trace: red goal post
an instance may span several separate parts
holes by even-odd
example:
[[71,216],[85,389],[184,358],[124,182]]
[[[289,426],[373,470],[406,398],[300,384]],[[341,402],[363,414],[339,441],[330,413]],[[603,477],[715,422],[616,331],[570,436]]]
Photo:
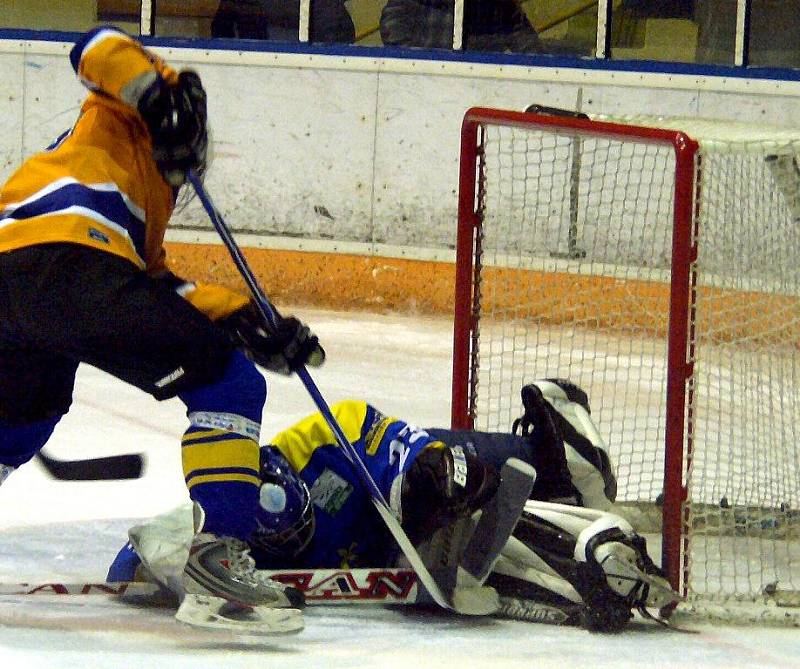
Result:
[[[738,220],[731,216],[737,197],[748,198],[745,232],[764,217],[781,218],[780,231],[789,252],[800,250],[791,228],[792,211],[786,191],[777,194],[770,155],[800,148],[800,137],[783,134],[751,137],[740,128],[728,128],[683,132],[680,119],[657,119],[645,124],[475,108],[464,115],[461,141],[453,352],[452,427],[507,430],[520,407],[518,390],[522,383],[547,376],[567,377],[587,388],[594,415],[621,471],[621,503],[648,507],[660,516],[662,562],[674,587],[685,594],[722,601],[759,598],[773,582],[761,583],[758,566],[741,575],[714,556],[729,532],[737,546],[743,531],[764,540],[763,528],[751,531],[749,525],[777,523],[793,532],[798,520],[775,496],[796,502],[798,477],[778,483],[779,493],[756,491],[738,501],[735,475],[719,484],[707,480],[721,467],[723,480],[741,457],[712,427],[712,413],[727,414],[736,389],[751,394],[752,376],[737,371],[738,356],[790,356],[783,367],[795,365],[793,337],[800,333],[799,277],[792,276],[775,290],[762,282],[760,266],[784,251],[763,251],[756,240],[741,260],[736,254]],[[773,308],[790,317],[791,325],[778,333],[763,312]],[[800,556],[792,554],[777,569],[797,579]],[[786,424],[800,416],[792,403]],[[704,222],[711,237],[702,252]],[[790,453],[786,464],[797,465],[797,453]],[[700,459],[694,463],[696,442],[701,444]],[[698,386],[695,364],[703,365]],[[700,575],[691,580],[690,566]]]

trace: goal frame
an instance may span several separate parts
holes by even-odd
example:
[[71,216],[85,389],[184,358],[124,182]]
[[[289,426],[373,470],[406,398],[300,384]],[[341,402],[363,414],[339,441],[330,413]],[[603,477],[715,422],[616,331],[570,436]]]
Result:
[[475,107],[467,111],[462,122],[459,178],[454,309],[451,426],[455,429],[473,429],[476,414],[481,296],[481,245],[485,195],[484,160],[484,128],[489,125],[535,129],[581,138],[634,139],[638,142],[671,147],[675,157],[675,176],[667,347],[666,422],[665,429],[662,522],[662,565],[675,591],[686,594],[688,586],[688,538],[683,531],[688,525],[686,474],[691,466],[693,428],[690,399],[693,388],[694,333],[691,329],[696,305],[697,208],[700,161],[697,142],[683,132],[598,121],[569,116],[558,116]]

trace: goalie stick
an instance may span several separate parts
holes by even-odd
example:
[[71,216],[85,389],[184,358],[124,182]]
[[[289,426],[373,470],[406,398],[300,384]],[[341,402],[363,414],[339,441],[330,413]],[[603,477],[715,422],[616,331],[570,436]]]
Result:
[[[304,592],[307,606],[422,605],[431,603],[413,570],[400,568],[358,568],[354,569],[273,570],[266,571],[272,579],[295,587]],[[140,606],[150,603],[160,606],[174,599],[174,595],[155,584],[140,582],[87,582],[52,582],[33,584],[0,584],[0,602],[4,596],[26,597],[31,596],[80,597],[87,596],[120,598]],[[505,596],[500,596],[500,607],[495,615],[503,618],[548,624],[579,625],[582,605],[562,607],[529,599]]]
[[[334,435],[343,453],[353,466],[360,480],[369,494],[374,506],[428,592],[438,605],[464,614],[485,615],[494,611],[498,605],[496,592],[475,582],[468,593],[464,587],[457,602],[451,594],[444,593],[429,571],[411,542],[361,459],[337,422],[306,368],[301,365],[295,371]],[[280,315],[269,301],[257,281],[245,258],[219,212],[213,204],[203,185],[192,169],[188,171],[188,180],[197,194],[214,227],[228,250],[240,274],[244,280],[266,325],[275,330]]]
[[141,454],[128,454],[87,459],[71,460],[62,460],[46,455],[43,451],[39,451],[36,457],[50,476],[58,480],[75,481],[125,480],[141,478],[144,460]]
[[[300,569],[264,570],[264,574],[277,581],[297,588],[305,594],[307,604],[322,604],[326,605],[343,604],[411,604],[431,602],[422,588],[415,572],[405,568],[360,568],[356,569]],[[0,584],[0,596],[17,595],[94,595],[119,597],[135,600],[152,598],[160,601],[176,597],[156,584],[143,582],[88,582],[53,582],[34,584]]]
[[[265,572],[272,579],[303,591],[308,606],[373,605],[385,606],[430,604],[431,600],[422,587],[414,571],[403,568],[355,568],[357,569],[269,570]],[[149,602],[159,605],[175,600],[174,594],[153,583],[139,582],[61,582],[0,584],[0,597],[51,596],[71,597],[92,596],[116,597],[141,605]],[[502,607],[498,613],[504,617],[552,622],[558,622],[552,612],[552,605],[525,600],[501,597]],[[517,613],[509,605],[512,600],[515,604]]]
[[[408,568],[359,568],[355,569],[296,569],[260,570],[272,579],[294,587],[303,592],[309,602],[329,604],[346,603],[411,604],[431,601],[424,590],[416,573]],[[523,509],[532,485],[530,467],[518,460],[512,459],[505,464],[497,492],[485,507],[465,550],[475,554],[461,561],[462,568],[482,583],[509,537]],[[141,582],[62,582],[0,584],[0,595],[104,595],[133,597],[174,596],[157,584]]]
[[464,578],[468,577],[476,583],[483,584],[491,571],[501,551],[511,535],[530,496],[536,477],[536,473],[532,466],[516,458],[510,458],[501,469],[501,482],[495,495],[482,509],[480,518],[463,553],[459,569],[465,572]]

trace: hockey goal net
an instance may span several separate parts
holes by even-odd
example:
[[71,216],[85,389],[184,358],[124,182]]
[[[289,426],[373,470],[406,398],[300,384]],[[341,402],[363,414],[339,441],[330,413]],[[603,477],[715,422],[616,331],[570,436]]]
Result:
[[594,119],[475,108],[466,113],[462,129],[453,374],[453,426],[506,431],[521,409],[519,389],[535,378],[566,377],[588,391],[593,416],[607,444],[618,475],[618,506],[644,532],[653,532],[651,552],[661,547],[662,562],[671,580],[695,610],[735,617],[742,611],[772,610],[778,618],[795,615],[800,581],[800,178],[795,157],[800,155],[800,133],[693,119]]

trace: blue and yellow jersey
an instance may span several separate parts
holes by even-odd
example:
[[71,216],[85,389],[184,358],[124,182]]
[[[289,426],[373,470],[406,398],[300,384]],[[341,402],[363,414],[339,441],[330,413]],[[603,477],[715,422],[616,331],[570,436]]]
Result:
[[[279,449],[309,487],[316,524],[312,545],[290,566],[324,568],[388,565],[392,563],[399,550],[373,505],[353,466],[349,463],[321,415],[316,413],[275,436],[270,443]],[[398,419],[385,416],[366,402],[349,400],[332,405],[331,411],[348,439],[363,460],[380,490],[393,507],[397,509],[402,478],[419,452],[428,446],[443,446],[424,431]],[[254,555],[262,567],[286,567],[268,564],[265,558],[254,551]]]
[[[172,82],[178,74],[133,38],[113,28],[97,28],[83,36],[70,51],[71,65],[90,92],[83,104],[76,124],[47,149],[30,157],[0,189],[0,252],[43,243],[67,242],[85,245],[123,257],[155,277],[167,271],[163,243],[165,229],[174,207],[174,192],[162,177],[152,157],[152,145],[148,129],[136,108],[143,91],[159,77]],[[245,297],[218,287],[197,286],[186,295],[187,299],[213,318],[226,315],[247,302]]]

